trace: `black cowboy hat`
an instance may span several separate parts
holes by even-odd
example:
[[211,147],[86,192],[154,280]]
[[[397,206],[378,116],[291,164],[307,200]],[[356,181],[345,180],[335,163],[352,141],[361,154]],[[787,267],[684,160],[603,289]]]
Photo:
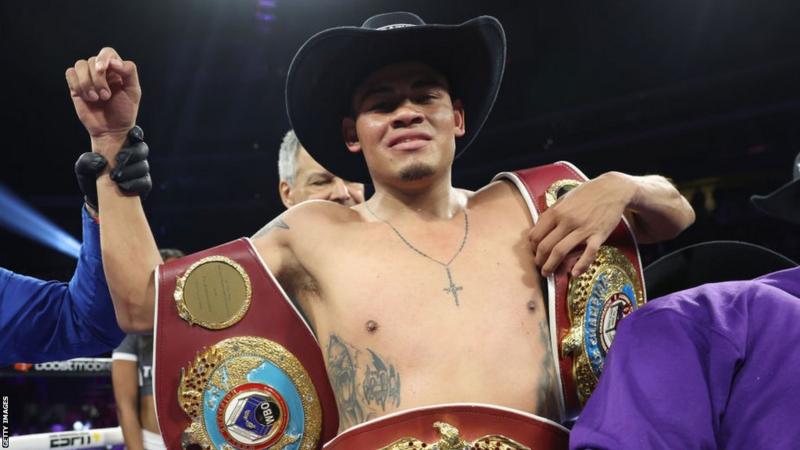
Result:
[[309,38],[294,57],[288,72],[286,87],[286,102],[289,119],[301,143],[318,162],[338,176],[355,181],[369,182],[369,176],[363,156],[346,151],[341,128],[343,118],[352,116],[351,101],[354,90],[369,74],[386,65],[404,61],[420,61],[442,72],[449,81],[452,96],[462,100],[465,109],[466,133],[456,144],[456,157],[462,153],[475,138],[490,113],[500,86],[505,64],[506,48],[505,34],[497,19],[487,16],[478,17],[458,25],[427,24],[414,13],[394,12],[375,16],[366,20],[361,27],[346,26],[327,29]]
[[752,279],[773,272],[797,266],[797,263],[787,257],[767,248],[755,244],[737,241],[710,241],[684,247],[660,258],[645,268],[644,275],[648,298],[653,299],[661,296],[707,283]]
[[770,216],[776,218],[800,225],[800,152],[795,159],[793,170],[793,180],[767,195],[752,195],[751,201],[757,209]]

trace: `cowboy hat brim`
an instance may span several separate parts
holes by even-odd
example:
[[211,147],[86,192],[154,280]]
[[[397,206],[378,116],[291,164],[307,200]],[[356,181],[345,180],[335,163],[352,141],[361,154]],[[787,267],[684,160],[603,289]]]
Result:
[[737,241],[710,241],[684,247],[660,258],[643,269],[648,298],[652,299],[708,283],[752,279],[772,272],[798,266],[796,262],[781,254],[759,245]]
[[381,30],[356,27],[341,27],[325,30],[310,38],[295,55],[288,73],[286,87],[286,102],[289,119],[301,143],[317,161],[337,176],[354,181],[369,182],[370,178],[363,156],[346,150],[342,133],[342,119],[352,115],[351,107],[352,95],[358,84],[374,71],[388,64],[406,61],[422,62],[442,72],[448,79],[452,95],[464,102],[466,134],[456,141],[456,156],[463,152],[475,138],[490,113],[500,87],[505,63],[505,35],[499,22],[493,17],[481,16],[458,25],[426,24]]
[[795,179],[769,194],[764,196],[758,195],[751,196],[751,201],[755,207],[764,213],[772,217],[800,225],[800,179]]

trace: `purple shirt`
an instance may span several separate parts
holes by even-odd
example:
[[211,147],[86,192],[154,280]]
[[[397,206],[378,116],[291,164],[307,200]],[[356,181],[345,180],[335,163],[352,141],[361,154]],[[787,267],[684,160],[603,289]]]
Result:
[[656,299],[621,321],[598,386],[570,435],[570,449],[752,449],[800,449],[800,271],[800,267],[765,275],[755,280],[709,284]]

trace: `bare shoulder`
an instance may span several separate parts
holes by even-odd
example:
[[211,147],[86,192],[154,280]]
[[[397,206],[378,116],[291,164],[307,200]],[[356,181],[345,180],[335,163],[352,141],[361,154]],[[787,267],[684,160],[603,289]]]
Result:
[[493,227],[511,232],[515,230],[528,229],[533,226],[533,221],[529,210],[524,199],[517,188],[508,181],[493,181],[469,196],[469,207],[475,218],[481,217],[485,219],[488,226]]
[[321,233],[328,227],[339,225],[360,220],[360,215],[352,209],[333,202],[321,200],[311,200],[296,205],[273,219],[252,236],[253,241],[259,241],[271,235],[279,239],[285,240],[295,235],[311,232]]
[[330,238],[332,233],[338,233],[343,225],[361,220],[359,213],[349,208],[333,202],[312,200],[304,202],[293,207],[273,219],[252,236],[251,240],[272,271],[278,273],[286,269],[302,265],[301,261],[306,259],[301,257],[309,249]]
[[513,185],[510,181],[502,180],[498,180],[490,183],[480,189],[471,196],[470,201],[477,206],[479,205],[494,209],[501,209],[511,214],[529,215],[529,211],[524,198],[517,187]]

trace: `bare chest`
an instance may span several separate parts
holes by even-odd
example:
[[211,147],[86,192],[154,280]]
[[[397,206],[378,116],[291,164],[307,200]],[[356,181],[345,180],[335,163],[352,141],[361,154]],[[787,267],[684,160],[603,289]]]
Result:
[[455,331],[466,326],[477,327],[488,316],[497,318],[503,315],[509,319],[534,310],[541,301],[540,288],[524,229],[512,229],[502,234],[488,222],[474,218],[467,234],[458,233],[415,242],[386,227],[376,226],[343,244],[340,248],[325,255],[330,262],[316,278],[320,286],[320,301],[313,304],[311,308],[324,310],[322,317],[337,317],[345,313],[350,317],[420,325],[431,322],[444,332]]
[[316,254],[330,262],[315,278],[319,284],[319,298],[305,303],[319,337],[338,400],[351,398],[352,424],[395,410],[428,404],[469,401],[498,404],[536,412],[542,378],[543,355],[547,353],[547,330],[539,279],[528,247],[526,226],[498,228],[498,224],[474,216],[463,249],[458,253],[460,234],[438,247],[436,240],[417,242],[401,238],[392,230],[375,227],[337,245],[338,249]]

